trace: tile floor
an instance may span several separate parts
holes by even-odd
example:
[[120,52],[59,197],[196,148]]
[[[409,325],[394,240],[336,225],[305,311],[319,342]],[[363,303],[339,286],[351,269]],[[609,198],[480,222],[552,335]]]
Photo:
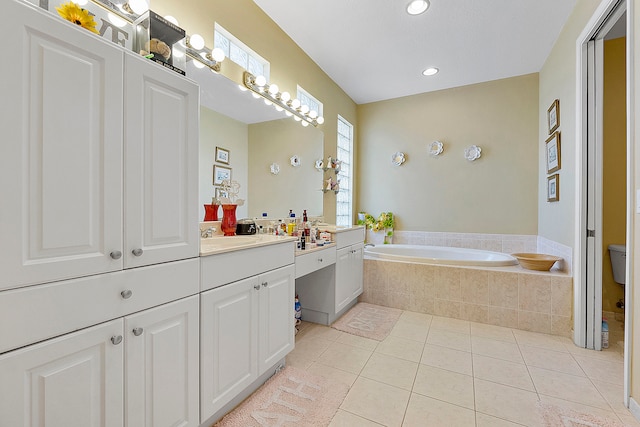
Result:
[[303,323],[297,336],[295,350],[287,356],[287,364],[348,383],[350,389],[329,427],[421,426],[479,426],[540,426],[536,411],[536,401],[565,406],[580,412],[591,413],[636,427],[640,425],[623,405],[623,358],[618,346],[614,345],[607,351],[598,352],[579,348],[566,338],[405,311],[385,341],[380,342],[355,336],[316,324]]

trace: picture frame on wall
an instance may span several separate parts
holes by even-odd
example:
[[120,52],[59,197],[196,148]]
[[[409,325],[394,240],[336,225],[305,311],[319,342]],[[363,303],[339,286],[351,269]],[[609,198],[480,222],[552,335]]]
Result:
[[232,170],[231,168],[218,165],[214,165],[213,170],[213,185],[221,185],[224,180],[231,180]]
[[220,200],[222,198],[228,198],[229,196],[228,191],[221,187],[215,187],[215,195],[216,199]]
[[216,147],[215,156],[215,161],[220,163],[229,164],[230,152],[229,150],[220,147]]
[[555,174],[548,177],[547,188],[547,202],[555,202],[559,201],[559,174]]
[[560,132],[556,131],[546,141],[546,154],[547,172],[548,174],[553,173],[561,169],[561,153]]
[[560,123],[560,110],[559,101],[557,98],[551,105],[547,111],[548,127],[548,134],[551,135],[559,127]]

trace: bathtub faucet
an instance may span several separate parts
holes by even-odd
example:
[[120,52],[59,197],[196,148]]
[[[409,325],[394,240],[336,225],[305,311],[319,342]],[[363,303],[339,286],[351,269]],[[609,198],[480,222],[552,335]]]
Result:
[[364,248],[371,247],[375,247],[375,244],[367,243],[364,245]]

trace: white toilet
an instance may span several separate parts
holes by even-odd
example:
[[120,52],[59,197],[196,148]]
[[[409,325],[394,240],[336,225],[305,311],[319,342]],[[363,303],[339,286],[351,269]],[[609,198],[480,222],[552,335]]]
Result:
[[608,248],[610,255],[611,262],[613,273],[615,283],[616,282],[624,287],[625,283],[626,273],[626,246],[624,245],[610,244]]

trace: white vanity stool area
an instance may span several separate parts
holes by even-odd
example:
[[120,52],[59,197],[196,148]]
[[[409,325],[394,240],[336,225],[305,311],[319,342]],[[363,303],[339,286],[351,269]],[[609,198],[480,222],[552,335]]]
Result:
[[298,296],[302,311],[302,320],[327,325],[331,324],[357,302],[357,298],[363,291],[363,253],[365,234],[365,229],[363,226],[333,227],[326,230],[333,234],[332,244],[303,251],[296,251],[295,268],[295,289]]

